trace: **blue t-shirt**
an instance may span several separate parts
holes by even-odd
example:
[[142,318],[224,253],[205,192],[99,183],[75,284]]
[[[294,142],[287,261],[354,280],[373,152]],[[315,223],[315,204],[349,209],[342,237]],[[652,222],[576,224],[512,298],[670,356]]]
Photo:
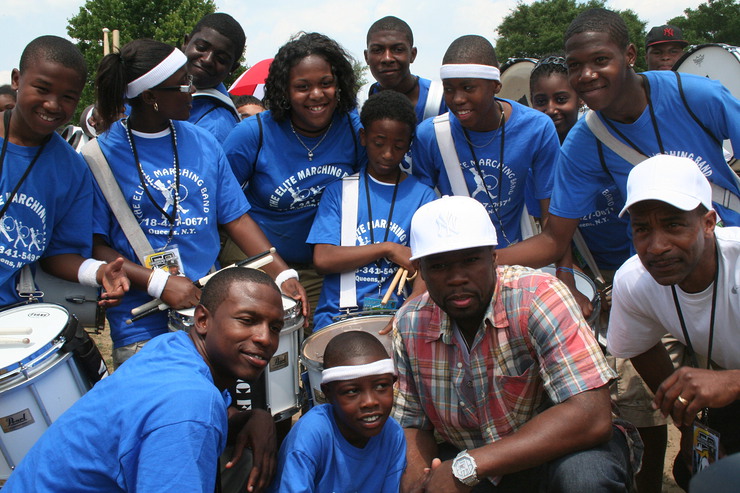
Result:
[[[249,210],[249,205],[234,178],[222,149],[216,140],[205,131],[187,122],[174,121],[180,172],[180,180],[177,224],[170,242],[170,221],[157,209],[142,186],[123,122],[119,120],[107,132],[98,138],[101,149],[108,161],[125,198],[154,250],[159,251],[177,246],[182,263],[182,273],[194,281],[206,275],[216,260],[221,245],[217,226],[237,219]],[[170,131],[154,134],[134,133],[134,141],[144,174],[148,191],[160,207],[171,213],[173,208],[174,162]],[[106,309],[115,348],[149,339],[167,331],[167,312],[161,312],[127,325],[124,320],[131,318],[130,309],[152,300],[146,292],[132,288],[124,297],[120,305]],[[138,263],[137,257],[96,183],[95,199],[94,232],[105,237],[108,244],[126,258]]]
[[[476,168],[469,144],[458,119],[450,111],[449,116],[453,140],[470,196],[481,202],[486,208],[497,231],[499,247],[504,247],[521,239],[520,222],[525,200],[525,186],[530,168],[532,170],[534,198],[538,200],[550,198],[552,187],[552,170],[558,154],[559,143],[556,131],[551,119],[542,113],[510,100],[502,100],[512,105],[512,112],[504,126],[504,163],[501,167],[501,129],[489,132],[468,131],[481,173]],[[433,120],[429,119],[418,126],[412,149],[414,160],[414,174],[425,184],[438,189],[442,195],[452,195],[452,188],[446,172],[435,134]]]
[[[579,121],[571,130],[564,142],[555,172],[550,213],[565,218],[580,218],[595,210],[599,193],[613,180],[625,198],[627,177],[633,166],[603,144],[602,148],[608,175],[603,169],[599,159],[597,140],[584,121]],[[733,178],[733,172],[726,164],[721,145],[700,128],[686,109],[679,94],[675,73],[670,71],[651,71],[643,74],[649,82],[656,123],[666,153],[693,159],[709,180],[740,195],[740,191]],[[680,74],[685,96],[691,109],[718,140],[731,139],[734,147],[740,148],[740,102],[719,82],[689,74]],[[633,124],[610,122],[645,153],[650,156],[661,153],[648,106]],[[740,226],[740,214],[715,204],[716,209],[726,225]],[[610,130],[617,139],[622,139]],[[603,121],[603,116],[596,112]]]
[[218,457],[226,445],[228,393],[219,391],[214,384],[209,368],[185,331],[161,336],[151,342],[110,376],[99,383],[64,413],[42,436],[11,475],[2,493],[65,493],[134,491],[149,492],[214,492]]
[[406,464],[406,442],[402,428],[394,419],[389,417],[380,434],[370,439],[363,449],[350,444],[342,435],[337,426],[331,404],[324,404],[313,408],[294,425],[280,448],[277,472],[270,489],[271,493],[325,493],[329,492],[346,493],[397,493]]
[[[220,102],[214,97],[196,92],[193,96],[192,105],[188,121],[206,130],[212,135],[221,143],[223,143],[233,128],[241,120],[235,110],[229,109],[224,103]],[[224,85],[221,83],[213,89],[228,98],[229,96]]]
[[[58,134],[53,132],[33,168],[22,184],[0,222],[0,306],[15,303],[20,300],[16,290],[17,278],[21,269],[43,257],[74,253],[90,258],[92,242],[92,219],[91,214],[93,199],[91,177],[88,167],[80,155]],[[21,146],[8,142],[0,177],[0,207],[4,205],[40,148]],[[0,137],[0,147],[4,141]]]
[[[419,94],[415,109],[417,119],[417,123],[421,123],[424,119],[424,111],[426,107],[430,88],[432,81],[418,76],[417,75],[419,84]],[[444,113],[448,111],[442,92],[441,95],[437,113],[434,116]],[[367,96],[378,93],[380,90],[380,85],[376,82],[370,86]]]
[[[394,184],[381,183],[370,177],[368,182],[370,194],[373,224],[370,224],[365,187],[367,176],[364,172],[359,174],[357,218],[356,223],[356,246],[371,244],[370,229],[372,227],[375,243],[381,243],[388,231],[387,240],[408,246],[411,218],[418,208],[436,198],[433,190],[422,184],[411,175],[399,183],[390,227],[387,221],[393,197]],[[342,182],[337,182],[328,186],[325,190],[312,227],[307,242],[314,245],[319,243],[339,246],[341,242],[342,206]],[[381,299],[391,283],[398,266],[383,257],[378,263],[374,262],[359,268],[355,272],[357,306],[361,311],[364,307],[363,300],[368,296]],[[320,329],[332,323],[335,316],[339,315],[340,273],[325,276],[318,304],[314,316],[314,330]],[[397,295],[394,290],[392,297],[400,307],[406,297]]]
[[[269,110],[242,121],[236,126],[224,143],[224,149],[238,182],[244,186],[246,196],[252,206],[251,217],[256,221],[283,259],[289,262],[312,263],[312,251],[306,240],[325,186],[357,171],[368,162],[365,151],[359,142],[360,121],[356,114],[335,114],[331,128],[322,136],[314,138],[300,136],[301,141],[310,149],[315,147],[313,159],[309,161],[307,151],[292,131],[289,119],[279,123],[274,121]],[[258,118],[262,121],[262,142],[261,146]]]

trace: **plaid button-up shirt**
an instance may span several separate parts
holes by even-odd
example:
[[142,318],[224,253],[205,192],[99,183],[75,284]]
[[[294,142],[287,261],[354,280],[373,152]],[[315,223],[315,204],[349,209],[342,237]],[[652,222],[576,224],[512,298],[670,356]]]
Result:
[[[463,348],[453,333],[450,319],[426,294],[413,300],[399,310],[393,335],[394,360],[399,372],[393,416],[405,428],[434,429],[444,440],[461,449],[477,448],[514,432],[538,413],[579,393],[605,385],[617,375],[610,369],[579,308],[564,285],[551,276],[520,266],[500,266],[496,268],[497,280],[492,302],[471,346],[468,368]],[[472,386],[464,381],[466,368],[472,376]]]

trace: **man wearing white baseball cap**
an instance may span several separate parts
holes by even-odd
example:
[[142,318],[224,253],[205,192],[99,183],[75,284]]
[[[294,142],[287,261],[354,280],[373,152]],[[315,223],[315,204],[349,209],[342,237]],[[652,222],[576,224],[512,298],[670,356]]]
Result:
[[[714,439],[690,427],[701,410],[704,425],[721,433],[721,452],[740,452],[740,305],[740,227],[716,228],[717,214],[712,208],[712,192],[710,184],[692,159],[658,154],[636,166],[628,176],[626,205],[621,214],[629,212],[636,255],[629,259],[615,274],[611,315],[608,333],[608,349],[615,356],[630,359],[642,377],[655,393],[653,407],[672,417],[683,433],[693,433],[706,453]],[[686,345],[691,365],[675,371],[660,339],[668,332]],[[679,485],[687,486],[692,454],[686,442],[674,466],[674,475]]]
[[[393,338],[394,359],[398,370],[398,387],[392,416],[403,426],[407,441],[407,468],[402,481],[402,491],[452,492],[457,491],[566,491],[570,492],[627,491],[632,479],[627,437],[619,431],[612,433],[608,384],[614,377],[567,287],[552,276],[522,266],[496,266],[496,232],[483,205],[468,196],[444,197],[421,207],[412,218],[410,238],[412,257],[429,290],[398,310]],[[437,445],[435,433],[445,442]]]

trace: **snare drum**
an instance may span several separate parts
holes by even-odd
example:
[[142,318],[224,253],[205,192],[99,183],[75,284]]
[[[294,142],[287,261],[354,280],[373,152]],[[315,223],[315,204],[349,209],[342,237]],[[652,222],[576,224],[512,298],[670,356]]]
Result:
[[323,355],[327,345],[337,335],[345,332],[358,330],[369,333],[377,337],[383,344],[389,355],[392,353],[391,334],[379,335],[379,331],[383,329],[392,320],[392,315],[370,315],[351,318],[334,323],[309,336],[304,342],[301,349],[301,361],[308,371],[311,395],[314,405],[326,403],[327,401],[321,389],[321,384],[323,365]]
[[524,105],[531,107],[530,98],[530,75],[538,59],[526,58],[511,58],[502,65],[500,79],[502,87],[498,95],[499,97],[516,101]]
[[[5,482],[14,468],[51,424],[75,402],[91,388],[90,382],[79,369],[72,353],[62,353],[61,349],[65,342],[63,334],[69,325],[74,322],[67,310],[62,306],[45,303],[38,303],[16,307],[0,313],[0,487]],[[28,344],[8,342],[26,338],[30,340]]]
[[[574,270],[574,277],[577,290],[592,302],[593,312],[586,320],[593,332],[599,343],[602,347],[606,347],[606,331],[601,331],[598,322],[601,309],[601,300],[595,284],[589,277],[580,271]],[[556,267],[548,266],[540,269],[542,271],[556,277]]]
[[[702,44],[690,48],[675,64],[673,68],[677,72],[693,74],[719,81],[728,89],[735,98],[740,98],[740,48],[724,44]],[[724,142],[723,147],[733,156],[733,150],[729,140]]]
[[182,331],[189,332],[194,324],[194,315],[195,307],[191,307],[191,308],[175,310],[170,308],[168,315],[168,328],[170,332]]

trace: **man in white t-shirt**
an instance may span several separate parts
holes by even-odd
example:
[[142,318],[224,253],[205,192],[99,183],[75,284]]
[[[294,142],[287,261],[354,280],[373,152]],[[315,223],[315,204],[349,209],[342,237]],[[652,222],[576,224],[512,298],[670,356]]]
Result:
[[[608,333],[608,349],[616,357],[630,358],[636,369],[655,393],[653,406],[672,418],[684,433],[689,432],[698,412],[708,407],[708,426],[720,433],[720,450],[729,454],[740,450],[740,227],[716,228],[718,217],[712,206],[712,187],[692,159],[658,154],[636,166],[630,173],[627,183],[627,202],[621,214],[629,211],[636,254],[618,270],[614,280],[613,303]],[[668,332],[687,345],[693,363],[675,371],[660,339]],[[679,484],[688,479],[686,462],[678,459],[673,471]],[[684,443],[680,457],[690,458],[690,448]]]

